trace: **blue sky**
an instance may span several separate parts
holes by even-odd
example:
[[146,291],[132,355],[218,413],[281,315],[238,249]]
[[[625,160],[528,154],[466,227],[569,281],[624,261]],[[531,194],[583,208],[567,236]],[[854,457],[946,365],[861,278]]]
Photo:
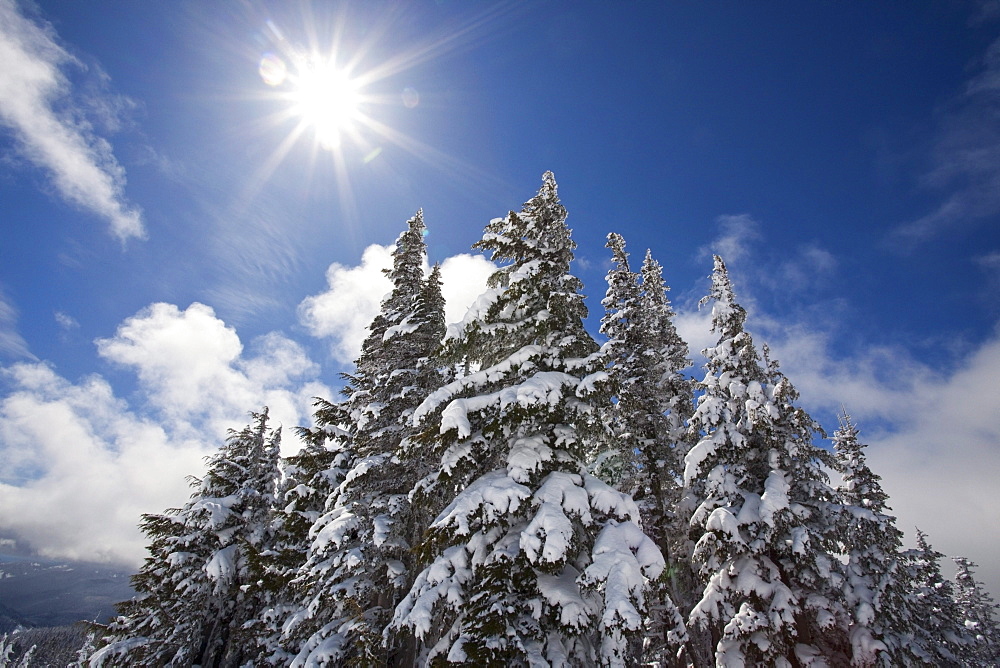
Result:
[[[458,319],[491,267],[470,250],[486,223],[534,195],[544,170],[555,172],[579,248],[577,266],[596,324],[608,262],[604,239],[611,230],[623,234],[636,261],[651,247],[671,287],[680,327],[695,352],[711,341],[696,301],[706,292],[712,252],[724,254],[757,342],[768,342],[808,408],[832,433],[842,404],[860,425],[904,531],[918,523],[941,552],[971,557],[994,592],[1000,592],[999,538],[1000,391],[1000,16],[998,2],[852,3],[523,2],[205,3],[73,3],[0,0],[0,298],[0,539],[47,556],[136,562],[143,552],[135,518],[185,501],[185,478],[247,413],[266,403],[285,426],[308,422],[310,396],[333,396],[385,287],[378,270],[408,217],[423,207],[432,261],[443,261],[452,319]],[[358,87],[355,115],[325,147],[296,110],[296,89],[310,55],[334,57]]]

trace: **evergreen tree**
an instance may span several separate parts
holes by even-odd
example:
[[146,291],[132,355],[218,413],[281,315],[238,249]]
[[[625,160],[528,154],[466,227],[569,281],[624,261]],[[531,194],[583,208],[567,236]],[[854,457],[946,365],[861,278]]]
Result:
[[995,666],[1000,659],[1000,634],[994,617],[998,607],[989,594],[975,578],[973,570],[977,565],[962,556],[954,558],[957,568],[954,591],[956,603],[960,617],[966,630],[966,643],[960,652],[965,664],[972,666]]
[[607,275],[608,289],[603,303],[605,311],[600,330],[610,339],[602,348],[617,400],[610,408],[607,421],[616,431],[614,454],[599,464],[598,471],[612,469],[612,482],[617,482],[619,489],[632,495],[639,508],[643,527],[667,559],[668,567],[663,577],[655,583],[650,605],[643,657],[645,662],[673,663],[687,642],[687,632],[674,600],[689,598],[692,582],[686,534],[675,510],[680,500],[682,463],[688,445],[686,422],[692,411],[693,394],[690,380],[681,373],[690,364],[687,347],[677,333],[660,266],[647,251],[640,275],[630,270],[623,237],[611,232],[606,246],[611,249],[614,265]]
[[931,547],[924,532],[917,529],[917,547],[903,553],[908,580],[909,602],[912,609],[912,622],[910,626],[909,653],[916,657],[916,665],[937,666],[962,666],[961,657],[966,634],[961,614],[955,602],[952,583],[942,576],[939,561],[944,555]]
[[859,440],[859,430],[846,412],[840,416],[840,428],[834,433],[833,440],[837,467],[843,478],[837,490],[843,505],[839,536],[847,562],[845,569],[845,599],[851,614],[850,638],[852,649],[852,666],[906,665],[917,660],[910,652],[909,630],[913,620],[907,594],[900,586],[900,554],[902,546],[902,533],[895,525],[895,518],[888,514],[888,494],[881,488],[880,479],[868,466],[865,453],[866,445]]
[[436,454],[438,471],[426,481],[420,498],[443,497],[449,503],[430,526],[419,552],[426,566],[396,611],[394,627],[411,629],[421,643],[421,662],[470,663],[483,666],[622,664],[630,662],[629,641],[640,631],[648,578],[657,578],[663,567],[662,556],[637,525],[638,510],[631,499],[589,474],[584,461],[603,428],[592,398],[604,396],[596,387],[607,380],[595,342],[583,327],[584,307],[580,281],[569,272],[574,247],[552,173],[545,173],[540,192],[518,212],[491,221],[475,248],[491,251],[494,262],[507,263],[490,278],[489,289],[472,308],[460,333],[445,343],[444,360],[465,373],[433,392],[413,416],[426,429],[417,440]]
[[308,584],[304,610],[296,619],[311,619],[299,629],[290,628],[291,646],[299,639],[295,665],[328,661],[357,665],[384,665],[406,650],[396,638],[383,636],[393,610],[410,581],[411,543],[416,532],[408,495],[424,472],[406,455],[404,442],[413,431],[409,424],[414,409],[437,383],[432,356],[444,333],[443,300],[440,289],[440,271],[436,266],[426,279],[422,271],[427,259],[422,212],[417,212],[395,244],[393,267],[386,271],[394,286],[369,328],[354,374],[348,376],[342,408],[347,426],[351,462],[343,480],[315,524],[307,562],[301,580]]
[[351,460],[344,414],[339,405],[317,397],[314,404],[314,426],[296,428],[304,444],[298,453],[283,460],[283,477],[272,522],[273,539],[271,549],[264,555],[262,587],[268,594],[267,607],[252,624],[257,650],[255,665],[287,665],[294,657],[283,637],[286,625],[304,633],[299,624],[303,615],[299,605],[310,596],[310,580],[300,577],[306,562],[313,527],[322,515],[330,498],[335,496],[348,471]]
[[183,508],[158,515],[143,515],[142,531],[151,539],[146,563],[132,581],[138,596],[118,606],[121,615],[108,625],[103,647],[91,658],[91,666],[117,665],[234,666],[244,663],[244,650],[253,643],[242,628],[263,608],[257,568],[262,553],[268,549],[270,511],[273,506],[278,469],[280,432],[267,430],[267,409],[260,413],[251,413],[252,423],[238,433],[233,429],[221,450],[208,459],[208,471],[202,480],[193,479],[194,495]]
[[[772,362],[765,368],[749,334],[744,328],[747,312],[737,303],[724,261],[716,255],[711,294],[704,301],[713,301],[713,330],[719,337],[717,345],[706,350],[707,371],[689,428],[698,440],[685,457],[686,506],[691,508],[690,524],[695,560],[704,586],[702,596],[689,615],[689,629],[698,628],[718,665],[760,665],[787,666],[810,663],[823,656],[834,662],[842,614],[834,594],[837,588],[837,562],[830,554],[833,490],[829,488],[819,464],[827,457],[811,441],[818,427],[801,408],[795,407],[796,391]],[[697,662],[705,662],[704,654],[698,653]]]

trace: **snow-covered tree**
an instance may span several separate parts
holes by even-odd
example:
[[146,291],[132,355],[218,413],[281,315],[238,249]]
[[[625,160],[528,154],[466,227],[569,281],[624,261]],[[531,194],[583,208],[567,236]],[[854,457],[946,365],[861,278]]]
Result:
[[418,552],[425,566],[395,613],[395,627],[411,629],[422,645],[422,662],[507,666],[587,665],[598,661],[611,665],[630,664],[629,642],[641,629],[648,579],[658,577],[663,568],[662,555],[636,524],[639,512],[632,500],[589,473],[584,459],[603,428],[591,396],[605,397],[596,387],[608,380],[595,343],[584,327],[585,310],[580,281],[569,272],[574,247],[552,173],[545,173],[540,191],[517,213],[491,221],[475,248],[491,251],[494,262],[507,263],[490,278],[489,288],[446,344],[445,359],[466,372],[432,393],[413,415],[426,431],[417,440],[436,454],[438,470],[421,488],[421,498],[440,497],[448,504],[429,528]]
[[278,470],[280,430],[267,430],[267,409],[260,413],[251,413],[252,423],[238,433],[233,429],[220,451],[208,459],[208,470],[203,480],[193,479],[194,495],[183,508],[162,514],[143,516],[142,531],[150,538],[149,557],[132,582],[138,596],[118,606],[121,615],[109,624],[102,648],[91,657],[91,666],[121,665],[220,666],[240,665],[254,640],[246,635],[243,624],[254,619],[264,604],[259,586],[261,554],[268,549],[270,513],[273,507]]
[[852,650],[851,662],[853,666],[904,665],[915,660],[910,654],[908,638],[912,617],[906,585],[898,579],[901,575],[900,556],[903,533],[895,526],[895,518],[888,514],[888,495],[881,487],[880,478],[868,466],[865,451],[866,445],[860,441],[858,429],[846,412],[840,416],[840,428],[834,433],[833,440],[837,467],[843,479],[837,489],[843,507],[838,536],[846,556],[844,593],[851,617],[850,638]]
[[904,660],[906,664],[929,666],[962,666],[961,655],[966,638],[966,632],[960,612],[955,601],[952,583],[941,575],[939,561],[944,555],[931,547],[924,532],[917,529],[917,548],[904,551],[902,566],[906,579],[902,584],[907,594],[907,603],[911,609],[911,617]]
[[773,363],[763,364],[750,334],[744,328],[747,312],[737,303],[725,263],[716,255],[710,296],[705,299],[713,302],[712,325],[719,341],[705,352],[707,372],[689,428],[697,441],[685,458],[686,506],[692,509],[690,520],[691,538],[695,541],[694,558],[704,585],[701,599],[689,614],[689,625],[703,632],[718,665],[760,665],[787,666],[811,663],[824,656],[833,663],[842,619],[837,599],[837,561],[832,555],[830,520],[835,496],[820,465],[828,457],[811,442],[818,425],[796,404],[797,393]]
[[[8,634],[4,634],[0,636],[0,667],[7,668],[31,668],[32,662],[36,648],[35,644],[22,653],[17,652],[15,646],[15,636]],[[20,653],[19,657],[14,655]]]
[[1000,660],[1000,634],[995,617],[998,607],[989,594],[975,578],[974,569],[978,565],[963,557],[954,557],[957,568],[954,589],[954,596],[960,618],[966,630],[966,641],[961,650],[961,657],[968,666],[995,666]]
[[335,496],[347,473],[351,459],[347,429],[343,425],[346,421],[342,406],[317,397],[314,404],[314,427],[297,427],[303,446],[298,453],[284,459],[282,463],[283,477],[280,484],[277,502],[272,517],[272,539],[270,549],[262,554],[261,587],[267,595],[258,618],[248,624],[248,632],[253,634],[256,647],[255,665],[286,665],[295,655],[288,651],[284,628],[294,616],[301,613],[301,603],[311,596],[308,580],[300,577],[307,558],[312,528],[324,511],[331,497]]
[[673,323],[674,314],[667,296],[661,268],[648,250],[640,274],[630,270],[624,239],[616,233],[610,233],[607,245],[612,251],[613,266],[607,275],[608,289],[603,303],[605,311],[600,330],[610,339],[602,348],[616,401],[607,405],[608,422],[615,429],[614,450],[599,459],[597,473],[610,469],[611,481],[622,491],[631,494],[639,508],[644,531],[653,539],[669,564],[665,574],[653,586],[643,654],[644,662],[673,662],[687,642],[687,632],[674,600],[690,598],[692,582],[686,528],[676,511],[680,499],[683,457],[688,447],[686,423],[692,412],[693,393],[690,379],[681,372],[690,364],[687,346],[680,338]]
[[324,511],[313,526],[308,559],[296,584],[306,592],[301,608],[286,625],[287,647],[296,653],[295,666],[326,662],[349,662],[353,665],[384,665],[405,649],[396,638],[383,636],[393,610],[410,582],[411,547],[416,529],[408,495],[425,471],[405,450],[404,441],[414,432],[409,422],[414,409],[439,382],[431,356],[445,333],[439,267],[425,278],[426,250],[422,212],[417,212],[395,244],[393,267],[386,271],[394,286],[371,325],[353,374],[346,376],[345,401],[339,406],[347,432],[350,462],[342,483],[329,498]]

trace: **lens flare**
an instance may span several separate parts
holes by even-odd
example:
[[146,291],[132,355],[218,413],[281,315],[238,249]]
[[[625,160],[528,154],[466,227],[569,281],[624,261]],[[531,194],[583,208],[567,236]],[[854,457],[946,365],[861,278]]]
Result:
[[402,93],[402,102],[405,107],[411,109],[419,105],[420,99],[418,91],[412,87],[406,87]]
[[270,86],[279,86],[284,82],[287,76],[287,67],[284,61],[279,57],[272,53],[265,53],[260,61],[258,69],[259,74],[264,83]]

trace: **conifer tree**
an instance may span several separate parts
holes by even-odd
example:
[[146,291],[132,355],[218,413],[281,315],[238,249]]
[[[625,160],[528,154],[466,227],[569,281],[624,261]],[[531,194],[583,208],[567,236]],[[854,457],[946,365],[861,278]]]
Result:
[[917,529],[917,547],[903,553],[909,593],[909,603],[912,609],[908,653],[916,657],[917,665],[936,666],[959,666],[966,633],[954,596],[952,583],[942,576],[939,561],[944,555],[931,547],[926,534]]
[[686,505],[691,508],[690,525],[696,563],[704,586],[701,598],[689,615],[689,629],[698,628],[718,665],[759,665],[788,666],[808,663],[835,650],[842,615],[835,597],[837,564],[831,555],[829,521],[834,494],[827,484],[819,463],[826,457],[812,442],[817,426],[796,403],[796,391],[772,362],[764,366],[750,334],[744,328],[747,313],[737,302],[724,261],[716,255],[711,292],[705,301],[713,301],[712,326],[719,339],[715,346],[706,350],[707,371],[689,428],[697,441],[685,458]]
[[1000,635],[995,618],[998,607],[989,594],[975,578],[973,569],[978,565],[963,557],[954,557],[957,568],[954,588],[955,600],[961,622],[966,630],[966,641],[961,650],[961,657],[968,666],[995,666],[1000,660]]
[[307,634],[299,622],[306,614],[299,608],[310,595],[311,579],[301,577],[307,559],[312,529],[325,510],[330,499],[335,497],[348,471],[351,460],[345,414],[340,406],[318,397],[314,403],[314,427],[297,427],[303,446],[298,453],[283,460],[283,476],[272,520],[272,548],[263,555],[261,584],[268,597],[265,608],[251,625],[257,652],[255,665],[285,665],[295,657],[284,637],[286,624],[307,636],[317,629],[311,629]]
[[900,555],[902,547],[902,532],[895,526],[895,518],[887,514],[889,495],[881,488],[880,479],[868,466],[865,451],[866,445],[860,441],[858,429],[846,412],[840,416],[840,428],[834,433],[833,440],[837,467],[843,479],[837,490],[844,507],[839,528],[839,538],[847,559],[845,570],[845,600],[851,615],[850,636],[853,666],[905,665],[916,660],[910,653],[908,638],[912,617],[907,592],[901,588]]
[[610,408],[607,420],[616,431],[612,481],[618,483],[618,488],[632,495],[639,508],[644,531],[653,539],[669,564],[663,578],[655,584],[646,626],[647,630],[642,655],[645,662],[673,663],[687,642],[687,631],[674,600],[689,597],[692,582],[686,534],[675,510],[680,500],[682,463],[688,444],[686,422],[692,411],[692,382],[681,373],[689,364],[687,347],[677,333],[660,266],[647,251],[640,275],[630,270],[623,237],[611,232],[606,246],[612,250],[613,267],[608,273],[601,332],[610,338],[602,348],[617,400]]
[[494,262],[507,263],[490,278],[489,289],[472,308],[459,334],[447,341],[443,359],[466,372],[432,393],[413,416],[425,429],[419,440],[436,454],[438,470],[425,484],[421,497],[442,496],[448,504],[428,529],[419,551],[425,567],[396,611],[394,627],[410,629],[421,642],[420,662],[463,663],[485,666],[623,664],[630,662],[629,641],[640,631],[648,578],[658,577],[664,561],[652,541],[637,527],[638,510],[632,500],[588,473],[584,458],[602,429],[592,397],[604,395],[594,389],[607,380],[595,342],[583,327],[584,307],[580,281],[569,272],[574,248],[553,175],[546,172],[540,192],[518,212],[491,221],[475,248],[491,251]]
[[393,256],[393,267],[386,272],[394,286],[369,328],[354,374],[346,375],[345,400],[341,406],[348,431],[350,464],[343,480],[315,523],[308,558],[300,578],[306,597],[288,628],[288,646],[296,652],[296,666],[322,662],[349,662],[355,665],[384,665],[404,649],[395,638],[383,638],[394,608],[410,580],[411,541],[415,532],[408,495],[423,472],[406,459],[403,443],[412,432],[410,421],[413,410],[437,382],[431,354],[439,345],[445,328],[438,267],[426,279],[423,274],[426,252],[422,211],[417,213],[397,240]]
[[269,517],[273,504],[278,470],[280,431],[267,430],[267,410],[251,414],[252,423],[238,433],[233,429],[220,451],[208,459],[208,470],[203,480],[191,479],[196,490],[184,508],[157,515],[143,515],[142,531],[150,538],[149,556],[132,583],[139,595],[119,606],[121,615],[109,624],[103,646],[91,659],[91,666],[172,665],[233,666],[242,664],[248,640],[242,627],[263,608],[255,565],[269,544]]

